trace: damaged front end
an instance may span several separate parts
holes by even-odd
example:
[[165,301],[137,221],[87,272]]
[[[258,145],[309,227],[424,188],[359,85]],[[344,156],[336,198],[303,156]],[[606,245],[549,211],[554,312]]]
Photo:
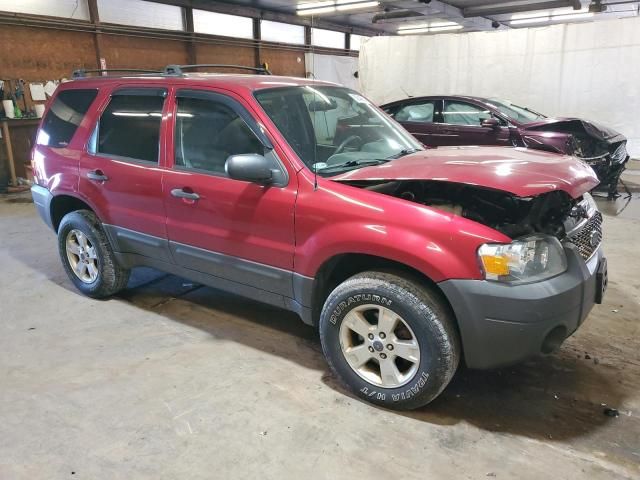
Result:
[[566,192],[558,190],[545,193],[532,197],[523,198],[507,192],[466,184],[429,180],[398,180],[396,181],[348,181],[344,183],[357,187],[435,208],[488,226],[514,239],[535,234],[542,234],[554,236],[560,241],[569,241],[575,244],[583,258],[587,260],[599,246],[602,238],[602,218],[588,192],[577,199],[572,199]]
[[526,131],[522,135],[523,144],[530,148],[558,152],[576,156],[592,167],[601,183],[596,189],[606,192],[611,199],[617,196],[617,185],[629,159],[626,147],[627,139],[617,132],[594,123],[576,119],[566,119],[562,120],[547,120],[538,124],[526,126]]

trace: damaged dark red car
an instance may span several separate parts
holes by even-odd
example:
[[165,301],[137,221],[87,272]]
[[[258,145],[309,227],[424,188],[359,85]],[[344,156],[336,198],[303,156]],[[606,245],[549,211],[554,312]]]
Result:
[[621,134],[597,123],[576,118],[551,118],[528,108],[504,100],[465,96],[429,96],[411,98],[387,104],[381,107],[426,146],[477,145],[511,145],[577,156],[591,166],[597,174],[600,184],[596,189],[604,191],[611,197],[615,197],[618,183],[629,157],[626,148],[627,138]]

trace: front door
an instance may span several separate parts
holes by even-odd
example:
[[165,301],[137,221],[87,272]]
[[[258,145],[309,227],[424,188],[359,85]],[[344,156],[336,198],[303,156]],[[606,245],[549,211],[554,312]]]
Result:
[[116,88],[102,103],[100,116],[88,145],[80,160],[80,176],[79,189],[85,198],[91,199],[117,251],[140,254],[166,261],[171,261],[167,246],[160,163],[162,153],[160,147],[160,133],[167,90],[162,88]]
[[[277,149],[273,149],[269,140],[255,122],[248,107],[240,99],[212,90],[178,90],[175,95],[172,135],[173,166],[166,171],[163,182],[163,193],[167,216],[167,231],[174,260],[182,267],[233,282],[241,292],[243,286],[291,297],[294,248],[294,210],[297,187],[295,172],[287,172]],[[252,153],[268,156],[273,160],[273,169],[280,169],[287,181],[267,186],[228,178],[225,169],[226,160],[231,155]]]
[[[463,101],[445,99],[442,111],[442,121],[438,128],[439,145],[511,145],[510,132],[504,120],[492,116],[491,112],[482,106]],[[494,118],[500,123],[496,126],[482,126],[482,120]]]

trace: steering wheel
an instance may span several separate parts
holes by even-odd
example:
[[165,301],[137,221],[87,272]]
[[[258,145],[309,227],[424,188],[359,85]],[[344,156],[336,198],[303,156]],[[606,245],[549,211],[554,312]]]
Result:
[[362,139],[360,136],[356,135],[351,135],[343,141],[341,143],[337,148],[331,156],[336,155],[343,152],[347,146],[354,142],[354,141],[358,141],[362,144]]

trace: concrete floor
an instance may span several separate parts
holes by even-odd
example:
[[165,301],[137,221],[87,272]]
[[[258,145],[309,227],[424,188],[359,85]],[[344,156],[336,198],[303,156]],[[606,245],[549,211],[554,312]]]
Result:
[[[328,372],[315,333],[293,315],[148,270],[137,271],[127,292],[109,301],[95,301],[77,294],[60,266],[53,234],[46,229],[30,204],[0,202],[0,480],[79,478],[92,479],[259,478],[263,479],[410,478],[599,479],[640,478],[640,253],[638,249],[640,234],[640,199],[636,199],[618,216],[624,201],[606,207],[606,250],[610,267],[610,285],[605,304],[596,307],[583,327],[556,354],[509,369],[487,372],[459,371],[449,388],[430,406],[408,414],[386,411],[361,402],[345,391]],[[617,419],[602,414],[606,405],[620,410]]]

